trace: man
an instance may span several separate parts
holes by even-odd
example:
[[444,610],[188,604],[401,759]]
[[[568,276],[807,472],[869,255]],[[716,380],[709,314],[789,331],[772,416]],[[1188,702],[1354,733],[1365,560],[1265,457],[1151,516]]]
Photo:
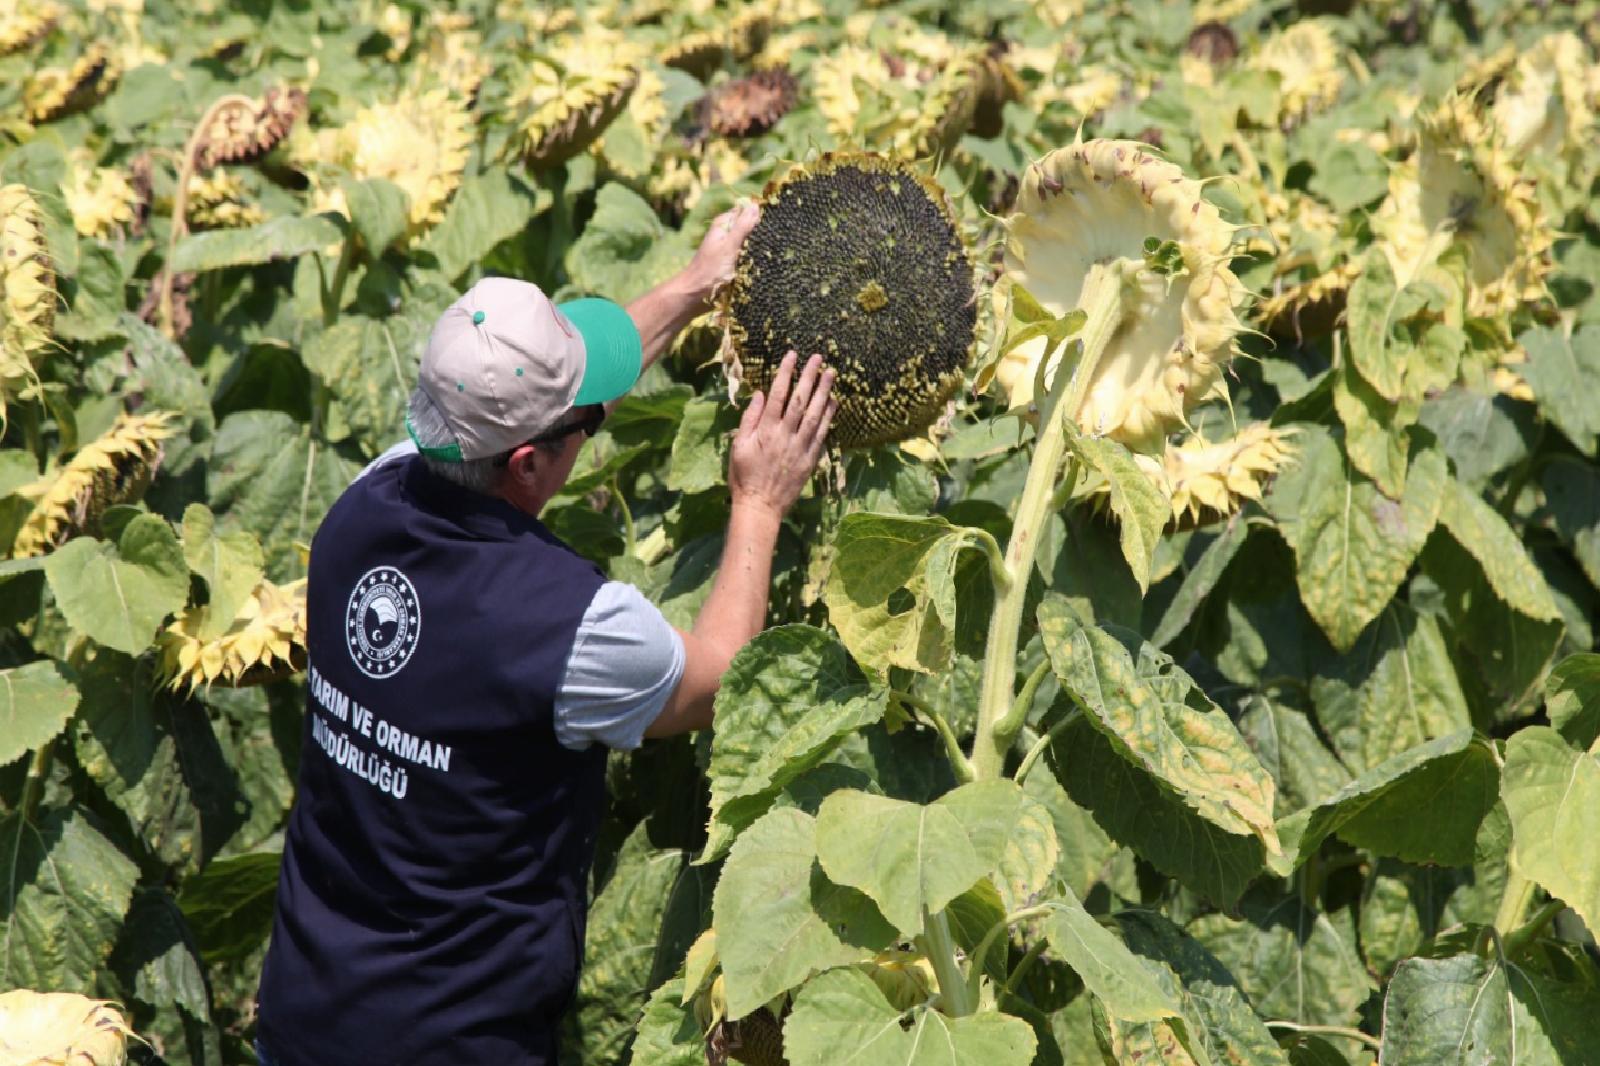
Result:
[[686,270],[627,307],[588,299],[557,308],[533,286],[506,278],[480,281],[440,317],[429,339],[406,421],[415,447],[394,449],[360,476],[329,511],[312,544],[308,588],[308,700],[300,781],[286,836],[273,931],[259,993],[259,1052],[275,1066],[369,1063],[555,1063],[557,1026],[574,993],[583,944],[587,876],[604,803],[605,751],[708,726],[719,681],[734,653],[762,628],[778,526],[817,464],[834,411],[832,376],[813,355],[796,379],[792,352],[767,396],[753,395],[732,443],[728,478],[732,508],[720,570],[691,632],[677,631],[633,588],[613,583],[547,531],[536,515],[566,481],[585,437],[728,277],[758,212],[747,206],[720,217]]

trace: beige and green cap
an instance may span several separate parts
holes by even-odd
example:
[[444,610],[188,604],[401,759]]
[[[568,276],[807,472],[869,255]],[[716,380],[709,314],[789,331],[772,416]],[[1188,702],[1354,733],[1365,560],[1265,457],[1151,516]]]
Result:
[[642,353],[638,330],[624,309],[607,299],[587,298],[556,305],[534,284],[507,278],[487,278],[476,283],[438,318],[422,357],[418,385],[454,436],[454,444],[425,447],[408,421],[408,430],[425,456],[455,463],[496,456],[554,428],[570,408],[616,400],[632,386],[640,372]]

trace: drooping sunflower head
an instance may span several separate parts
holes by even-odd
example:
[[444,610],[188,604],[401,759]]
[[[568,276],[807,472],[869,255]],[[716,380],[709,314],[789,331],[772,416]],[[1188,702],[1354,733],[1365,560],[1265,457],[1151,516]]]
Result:
[[1489,114],[1509,154],[1519,159],[1534,153],[1552,160],[1580,153],[1589,141],[1595,115],[1589,104],[1584,72],[1592,64],[1583,42],[1571,31],[1547,35],[1519,55],[1496,94]]
[[817,59],[811,66],[812,91],[818,109],[840,145],[867,144],[908,159],[948,153],[972,124],[984,86],[984,49],[965,49],[952,53],[938,67],[915,55],[849,46]]
[[209,606],[192,607],[163,630],[157,640],[160,672],[172,690],[192,692],[216,684],[232,687],[252,685],[286,677],[305,668],[307,660],[306,633],[306,582],[304,578],[281,587],[263,579],[232,620],[211,618]]
[[86,108],[104,96],[119,77],[120,71],[117,59],[104,44],[96,42],[89,45],[67,66],[47,66],[34,71],[22,89],[25,116],[32,122],[47,122],[68,113]]
[[723,297],[724,361],[732,385],[767,390],[785,353],[820,354],[837,375],[834,391],[839,407],[830,438],[844,448],[898,441],[919,433],[941,415],[961,381],[972,350],[976,321],[973,264],[943,190],[907,163],[870,154],[838,154],[798,167],[766,188],[761,218],[743,246],[735,279]]
[[25,989],[16,989],[0,994],[0,1051],[8,1062],[35,1064],[71,1064],[75,1066],[122,1066],[126,1061],[126,1042],[133,1032],[119,1009],[109,1001],[97,1000],[73,993],[57,992],[42,993]]
[[287,137],[295,125],[306,113],[307,99],[303,90],[295,87],[275,87],[267,90],[260,100],[238,96],[223,99],[209,113],[211,119],[203,131],[196,149],[196,165],[203,171],[223,164],[253,162],[269,152]]
[[242,228],[257,225],[265,221],[266,215],[260,205],[253,201],[243,180],[236,172],[220,167],[207,174],[195,174],[191,176],[188,188],[187,218],[190,225],[198,229],[223,229]]
[[798,88],[795,78],[784,68],[770,68],[745,77],[725,82],[703,98],[700,105],[706,126],[712,133],[724,137],[746,137],[760,135],[773,127],[795,104]]
[[1340,51],[1326,20],[1312,19],[1296,22],[1272,36],[1250,60],[1250,67],[1278,75],[1280,97],[1280,115],[1284,121],[1293,121],[1324,108],[1336,100],[1344,84],[1345,76],[1340,64]]
[[550,41],[548,54],[528,60],[514,84],[508,102],[515,116],[514,148],[531,168],[557,166],[586,149],[625,108],[637,84],[644,55],[637,44],[614,32],[593,26],[580,33]]
[[[1120,318],[1095,369],[1077,419],[1086,432],[1109,436],[1136,450],[1158,451],[1166,434],[1199,402],[1222,391],[1222,370],[1233,353],[1244,289],[1228,266],[1234,229],[1201,194],[1201,185],[1136,141],[1093,140],[1052,152],[1027,169],[1008,228],[1002,297],[1010,285],[1022,286],[1048,312],[1058,316],[1079,308],[1087,277],[1097,265],[1122,263],[1126,270]],[[992,370],[1014,408],[1030,404],[1046,340],[1042,336],[1015,346]],[[1163,250],[1161,262],[1142,266],[1152,245]],[[1047,387],[1060,367],[1061,351],[1044,374]]]
[[397,99],[364,107],[341,132],[338,145],[344,167],[357,179],[382,178],[400,187],[408,195],[410,232],[416,235],[441,220],[447,203],[460,184],[475,129],[470,111],[444,87],[429,90],[402,92]]
[[1235,514],[1247,500],[1260,500],[1266,482],[1293,459],[1292,430],[1275,428],[1264,422],[1248,425],[1231,439],[1212,443],[1196,435],[1167,448],[1163,456],[1161,477],[1171,501],[1173,520],[1181,526]]
[[60,20],[64,12],[62,6],[52,0],[40,0],[25,6],[14,2],[8,3],[0,14],[0,55],[7,55],[30,46],[46,35]]
[[1382,236],[1385,253],[1402,285],[1451,242],[1466,249],[1469,267],[1468,288],[1469,311],[1475,315],[1493,316],[1544,294],[1544,279],[1551,268],[1550,256],[1553,234],[1544,217],[1532,183],[1515,168],[1494,132],[1479,119],[1471,98],[1454,95],[1419,121],[1418,146],[1413,158],[1391,171],[1389,195],[1374,219],[1374,229]]
[[31,191],[22,184],[0,185],[0,290],[4,297],[4,307],[0,311],[0,380],[12,380],[26,375],[38,356],[49,346],[57,305],[56,280],[47,249],[40,209]]
[[35,501],[12,546],[15,558],[44,554],[80,533],[97,533],[101,518],[110,507],[138,501],[148,488],[161,462],[165,441],[175,433],[175,421],[171,413],[158,411],[147,415],[121,414],[108,432],[82,448],[59,470],[22,492]]
[[62,191],[78,233],[83,236],[105,236],[118,226],[130,226],[135,223],[139,196],[126,176],[119,169],[95,167],[93,154],[86,149],[78,148],[69,153],[69,171]]

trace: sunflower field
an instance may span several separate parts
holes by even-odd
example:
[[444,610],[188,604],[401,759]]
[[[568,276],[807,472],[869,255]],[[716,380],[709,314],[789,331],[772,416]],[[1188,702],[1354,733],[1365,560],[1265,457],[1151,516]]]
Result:
[[[557,297],[635,298],[684,267],[717,213],[756,196],[783,233],[614,411],[543,518],[552,530],[687,629],[709,591],[728,517],[727,441],[780,319],[858,371],[834,447],[780,540],[768,624],[725,675],[713,732],[611,754],[581,982],[563,1034],[566,1062],[641,1066],[1592,1065],[1600,1056],[1600,352],[1600,3],[1496,0],[902,0],[617,0],[571,7],[520,0],[0,0],[0,1060],[253,1064],[254,1003],[302,740],[306,551],[322,515],[364,465],[403,436],[404,403],[435,316],[480,276],[523,277]],[[861,188],[906,205],[903,246],[857,225]]]

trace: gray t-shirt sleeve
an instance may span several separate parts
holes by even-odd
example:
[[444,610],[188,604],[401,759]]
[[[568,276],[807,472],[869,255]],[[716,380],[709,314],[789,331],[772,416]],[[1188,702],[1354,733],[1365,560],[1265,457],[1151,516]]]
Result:
[[416,454],[418,450],[416,444],[409,438],[392,446],[373,460],[352,479],[352,483],[359,480],[375,469],[384,464]]
[[631,749],[640,746],[646,728],[655,720],[682,677],[686,653],[680,636],[653,605],[632,585],[607,581],[596,594],[581,620],[555,704],[555,733],[560,744],[572,750],[582,750],[597,742],[614,749]]

